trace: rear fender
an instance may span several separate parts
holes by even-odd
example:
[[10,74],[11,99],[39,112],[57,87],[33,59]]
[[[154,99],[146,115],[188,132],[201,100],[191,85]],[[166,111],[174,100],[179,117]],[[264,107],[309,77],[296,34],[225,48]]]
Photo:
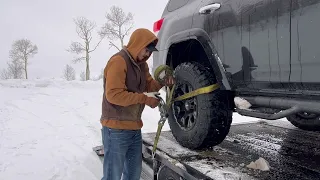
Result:
[[166,62],[167,60],[168,52],[171,46],[172,45],[181,42],[189,40],[189,30],[184,30],[186,31],[181,31],[170,36],[169,37],[168,32],[164,31],[165,32],[160,32],[161,35],[159,35],[159,42],[157,46],[157,48],[162,52],[153,52],[153,65],[152,72],[153,74],[157,66],[164,64],[170,65]]
[[[190,29],[187,31],[182,31],[171,36],[167,39],[165,47],[166,47],[165,50],[163,58],[163,62],[167,61],[166,60],[165,60],[167,56],[168,51],[171,45],[192,39],[199,41],[203,48],[207,56],[212,67],[217,80],[220,85],[222,90],[231,90],[232,85],[231,85],[224,67],[223,66],[222,62],[219,57],[207,33],[202,29],[198,28],[193,28],[195,29]],[[168,62],[165,63],[169,66]]]

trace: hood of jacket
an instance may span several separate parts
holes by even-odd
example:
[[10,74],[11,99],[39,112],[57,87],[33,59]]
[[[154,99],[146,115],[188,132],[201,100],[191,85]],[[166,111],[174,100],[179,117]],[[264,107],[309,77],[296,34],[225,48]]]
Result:
[[128,44],[125,47],[135,61],[137,61],[137,58],[140,51],[150,43],[154,41],[157,42],[158,40],[158,39],[150,30],[143,28],[139,28],[134,31],[130,37]]

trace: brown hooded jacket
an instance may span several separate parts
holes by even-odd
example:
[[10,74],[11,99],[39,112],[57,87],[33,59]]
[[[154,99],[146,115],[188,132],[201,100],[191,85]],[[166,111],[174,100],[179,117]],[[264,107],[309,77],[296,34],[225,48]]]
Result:
[[110,128],[121,129],[127,129],[134,130],[141,129],[143,125],[141,118],[141,115],[144,108],[147,97],[143,92],[153,92],[158,91],[163,87],[157,81],[153,79],[149,72],[148,64],[146,63],[147,59],[141,62],[137,62],[137,57],[139,52],[150,43],[157,40],[157,37],[149,30],[141,28],[134,31],[131,36],[128,44],[119,52],[112,57],[108,62],[104,70],[104,90],[105,88],[102,104],[101,124]]

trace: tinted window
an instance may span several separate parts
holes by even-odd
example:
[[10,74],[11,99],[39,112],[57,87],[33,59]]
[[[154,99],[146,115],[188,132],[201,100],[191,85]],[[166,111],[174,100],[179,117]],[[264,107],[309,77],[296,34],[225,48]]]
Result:
[[189,0],[170,0],[168,4],[167,9],[169,12],[172,11],[173,11],[183,6],[188,3]]

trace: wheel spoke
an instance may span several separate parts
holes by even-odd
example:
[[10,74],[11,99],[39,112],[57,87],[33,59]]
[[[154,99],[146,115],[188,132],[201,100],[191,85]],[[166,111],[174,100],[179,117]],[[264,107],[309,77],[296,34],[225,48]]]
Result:
[[189,114],[188,117],[188,128],[193,127],[191,126],[195,123],[194,122],[193,114]]
[[183,84],[181,90],[182,88],[182,92],[185,94],[187,90],[187,88],[186,84]]
[[[193,127],[195,123],[197,115],[197,110],[196,99],[194,98],[189,98],[189,99],[181,101],[175,102],[173,105],[174,115],[177,122],[182,129],[187,130]],[[189,84],[185,83],[180,83],[178,84],[177,84],[175,89],[174,96],[175,98],[179,96],[183,95],[192,91],[193,89]]]
[[184,123],[183,123],[185,128],[188,128],[189,124],[189,114],[186,113],[183,118],[184,119]]
[[197,111],[194,111],[192,114],[193,118],[196,119],[197,119]]
[[176,114],[180,114],[181,110],[180,106],[174,106],[174,110]]
[[183,114],[185,115],[181,118],[180,122],[181,120],[181,126],[182,124],[183,128],[187,128],[186,129],[191,127],[194,123],[194,119],[192,114]]
[[191,86],[187,86],[187,88],[188,90],[186,91],[191,92],[192,91],[192,87]]
[[180,121],[181,121],[181,125],[184,127],[186,127],[186,120],[184,116],[183,116]]

